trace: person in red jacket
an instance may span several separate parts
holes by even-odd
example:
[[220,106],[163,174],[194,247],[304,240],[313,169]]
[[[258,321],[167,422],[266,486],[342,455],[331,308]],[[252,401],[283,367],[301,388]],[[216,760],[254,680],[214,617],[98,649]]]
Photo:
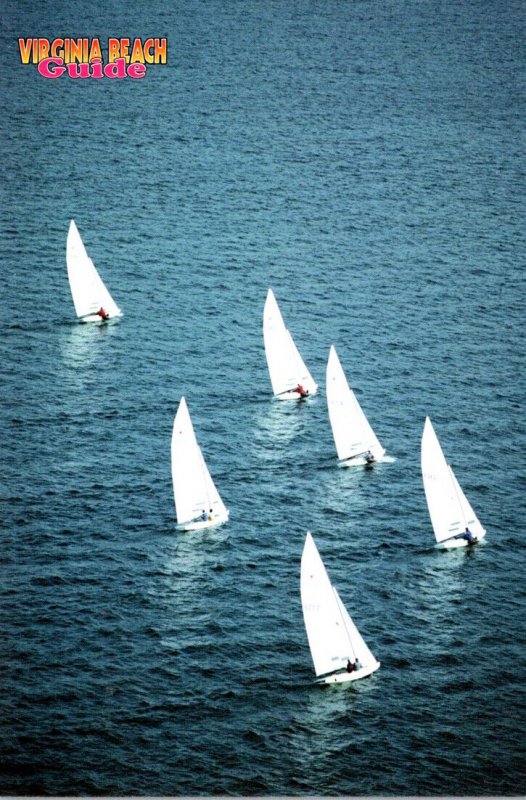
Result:
[[300,398],[304,398],[308,396],[309,395],[309,391],[304,388],[301,384],[298,384],[296,388],[293,391],[298,393],[300,396]]

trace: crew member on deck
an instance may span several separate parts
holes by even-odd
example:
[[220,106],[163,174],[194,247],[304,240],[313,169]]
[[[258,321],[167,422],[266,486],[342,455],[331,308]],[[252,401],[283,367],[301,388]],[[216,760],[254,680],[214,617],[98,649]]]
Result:
[[372,452],[368,450],[365,455],[365,459],[367,464],[371,464],[375,462],[376,461],[375,457]]
[[98,316],[100,316],[102,320],[106,320],[109,319],[109,315],[103,307],[102,307],[96,312]]
[[351,659],[348,659],[346,667],[346,671],[350,673],[351,672],[360,670],[362,668],[362,664],[357,657],[354,662],[354,663],[349,660]]
[[306,389],[300,384],[298,384],[296,388],[293,391],[298,393],[300,396],[300,398],[304,398],[308,396],[310,392]]
[[466,527],[463,537],[468,543],[469,544],[474,544],[477,540],[477,539],[472,533],[469,529],[470,528]]

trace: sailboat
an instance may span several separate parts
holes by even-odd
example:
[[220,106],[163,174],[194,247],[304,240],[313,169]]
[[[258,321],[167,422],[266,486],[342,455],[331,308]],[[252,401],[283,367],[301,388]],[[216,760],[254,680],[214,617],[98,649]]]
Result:
[[171,446],[172,476],[178,530],[193,531],[219,525],[227,521],[229,514],[211,477],[195,435],[186,400],[182,396],[174,421]]
[[331,345],[326,372],[326,390],[329,416],[338,457],[341,466],[365,465],[382,459],[386,451],[379,441],[365,415],[353,391],[349,386],[334,345]]
[[332,585],[311,533],[307,531],[301,562],[301,598],[305,625],[312,657],[317,678],[316,683],[337,683],[353,681],[369,676],[381,666],[364,641],[343,604],[335,587]]
[[442,549],[456,548],[471,544],[483,538],[486,532],[477,517],[461,488],[452,469],[446,460],[430,419],[426,416],[421,445],[421,464],[424,487],[428,508],[438,547]]
[[75,222],[71,219],[67,239],[66,257],[68,276],[75,309],[77,316],[81,322],[100,322],[107,319],[122,316],[122,312],[116,304],[102,280],[92,260],[88,255]]
[[281,400],[297,400],[304,396],[315,394],[318,388],[303,360],[290,333],[286,327],[280,310],[272,290],[269,288],[265,302],[263,320],[263,334],[266,357],[274,396]]

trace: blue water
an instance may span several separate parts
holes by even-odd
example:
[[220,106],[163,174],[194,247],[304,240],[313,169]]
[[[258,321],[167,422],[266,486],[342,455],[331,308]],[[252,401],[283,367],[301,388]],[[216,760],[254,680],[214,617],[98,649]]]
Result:
[[[525,536],[524,405],[525,5],[519,0],[309,2],[192,0],[170,3],[23,4],[8,0],[1,12],[0,126],[2,290],[0,352],[2,441],[0,791],[5,794],[334,795],[525,794]],[[315,687],[299,597],[299,565],[306,530],[311,529],[334,584],[382,666],[375,675],[350,687]],[[149,68],[145,80],[45,80],[18,59],[17,36],[168,36],[169,64]],[[228,525],[197,534],[176,533],[170,470],[170,430],[180,397],[186,395],[200,444],[231,516]],[[448,459],[487,531],[487,541],[471,550],[437,553],[420,478],[420,439],[425,416],[430,414]],[[368,416],[393,461],[368,470],[338,470],[325,399],[325,365],[332,342]],[[272,400],[262,341],[262,309],[269,285],[321,391],[302,405]],[[107,326],[77,325],[65,272],[65,242],[71,217],[125,317]]]

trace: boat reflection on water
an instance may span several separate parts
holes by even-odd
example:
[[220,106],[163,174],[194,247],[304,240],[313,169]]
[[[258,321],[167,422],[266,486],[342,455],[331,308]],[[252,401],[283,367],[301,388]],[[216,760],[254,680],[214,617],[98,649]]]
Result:
[[111,321],[98,324],[82,325],[75,323],[60,337],[60,346],[64,367],[71,369],[80,369],[93,366],[101,356],[101,347],[107,337],[112,335],[116,329],[116,323]]
[[278,403],[271,401],[256,417],[255,439],[258,450],[268,445],[268,458],[276,457],[275,445],[287,445],[301,432],[303,424],[303,403]]

